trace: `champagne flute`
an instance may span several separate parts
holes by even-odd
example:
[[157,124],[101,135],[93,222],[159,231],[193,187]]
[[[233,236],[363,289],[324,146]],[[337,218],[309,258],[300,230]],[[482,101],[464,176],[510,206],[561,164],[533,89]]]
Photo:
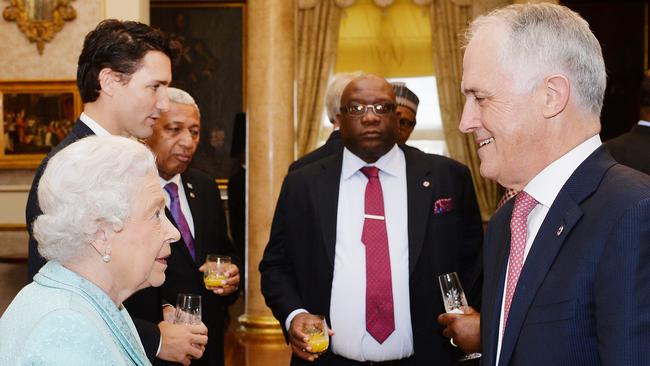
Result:
[[[466,298],[458,276],[456,272],[445,274],[438,276],[443,302],[447,313],[458,314],[465,314],[462,308],[468,306]],[[465,361],[482,357],[480,353],[470,353],[460,358],[459,361]]]
[[329,345],[329,336],[328,329],[325,317],[322,315],[316,315],[316,320],[312,321],[308,321],[303,328],[303,332],[308,335],[308,340],[307,342],[311,348],[310,353],[317,354],[319,355],[323,353],[328,349]]
[[184,294],[182,293],[177,295],[177,302],[175,311],[174,324],[196,325],[201,324],[201,296],[193,294]]
[[211,290],[225,286],[227,279],[226,272],[230,266],[231,262],[231,258],[228,256],[213,254],[208,254],[206,258],[204,274],[204,284],[207,290]]

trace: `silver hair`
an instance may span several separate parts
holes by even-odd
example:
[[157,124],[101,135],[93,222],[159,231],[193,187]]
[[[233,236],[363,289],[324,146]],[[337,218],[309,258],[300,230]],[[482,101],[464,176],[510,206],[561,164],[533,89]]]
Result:
[[91,136],[80,140],[64,148],[50,159],[39,183],[38,190],[38,198],[43,214],[37,217],[33,225],[34,236],[38,242],[38,251],[45,259],[65,262],[77,258],[93,240],[101,224],[115,231],[120,231],[131,212],[131,204],[134,200],[137,189],[149,174],[158,175],[153,154],[145,145],[125,137],[113,136]]
[[497,9],[476,19],[471,23],[465,38],[468,44],[472,37],[487,26],[505,25],[508,32],[508,36],[501,51],[500,60],[506,69],[512,70],[520,90],[528,89],[532,90],[538,82],[551,73],[561,73],[568,78],[577,98],[578,104],[584,112],[599,116],[602,108],[606,82],[606,72],[600,44],[590,29],[589,24],[577,13],[564,6],[546,3],[537,4],[516,4]]
[[340,113],[340,102],[343,91],[350,81],[356,78],[364,75],[364,72],[359,71],[348,73],[338,73],[333,76],[328,88],[326,98],[326,106],[328,118],[330,122],[334,123],[336,115]]
[[183,90],[177,88],[171,87],[167,87],[167,91],[170,102],[180,104],[191,105],[195,107],[200,115],[200,110],[197,104],[192,96],[187,92]]

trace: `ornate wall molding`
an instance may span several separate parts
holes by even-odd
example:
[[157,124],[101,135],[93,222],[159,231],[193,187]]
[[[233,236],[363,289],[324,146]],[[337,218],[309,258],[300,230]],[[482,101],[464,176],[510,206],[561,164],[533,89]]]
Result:
[[19,28],[31,42],[35,42],[38,50],[39,54],[43,54],[44,46],[45,42],[51,41],[54,37],[63,27],[66,21],[70,21],[75,19],[77,15],[76,11],[70,3],[73,0],[55,0],[48,9],[47,3],[37,1],[42,8],[50,10],[45,14],[38,14],[43,17],[39,19],[34,19],[32,12],[25,7],[27,3],[23,0],[10,0],[10,4],[4,9],[3,14],[4,19],[8,21],[16,21]]

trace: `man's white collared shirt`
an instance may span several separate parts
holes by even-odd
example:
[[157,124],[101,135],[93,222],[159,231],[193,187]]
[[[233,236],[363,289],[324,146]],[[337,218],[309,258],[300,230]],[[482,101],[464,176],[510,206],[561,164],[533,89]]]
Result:
[[84,124],[92,130],[95,135],[100,136],[111,136],[111,134],[104,128],[98,123],[91,118],[86,114],[82,112],[79,118]]
[[[368,164],[345,148],[344,151],[338,201],[335,256],[330,309],[331,326],[336,334],[332,339],[331,347],[334,353],[349,359],[360,361],[380,361],[406,358],[413,354],[413,340],[410,311],[408,241],[408,218],[405,153],[396,145],[374,164]],[[363,230],[365,190],[368,179],[359,169],[365,166],[375,166],[380,169],[379,176],[383,192],[390,259],[395,322],[395,330],[381,345],[366,331],[365,308],[366,278],[365,247],[361,240]]]

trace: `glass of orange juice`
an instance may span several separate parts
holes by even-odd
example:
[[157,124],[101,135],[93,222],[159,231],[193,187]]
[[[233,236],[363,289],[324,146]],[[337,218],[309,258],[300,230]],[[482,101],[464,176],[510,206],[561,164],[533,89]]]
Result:
[[308,343],[311,348],[311,353],[318,354],[322,354],[328,349],[329,345],[329,336],[327,324],[325,317],[321,315],[317,315],[317,320],[312,321],[307,323],[303,329],[303,332],[308,335]]
[[206,258],[204,274],[204,282],[206,289],[211,290],[225,286],[227,279],[226,272],[230,266],[231,262],[231,258],[228,256],[213,254],[208,254]]

